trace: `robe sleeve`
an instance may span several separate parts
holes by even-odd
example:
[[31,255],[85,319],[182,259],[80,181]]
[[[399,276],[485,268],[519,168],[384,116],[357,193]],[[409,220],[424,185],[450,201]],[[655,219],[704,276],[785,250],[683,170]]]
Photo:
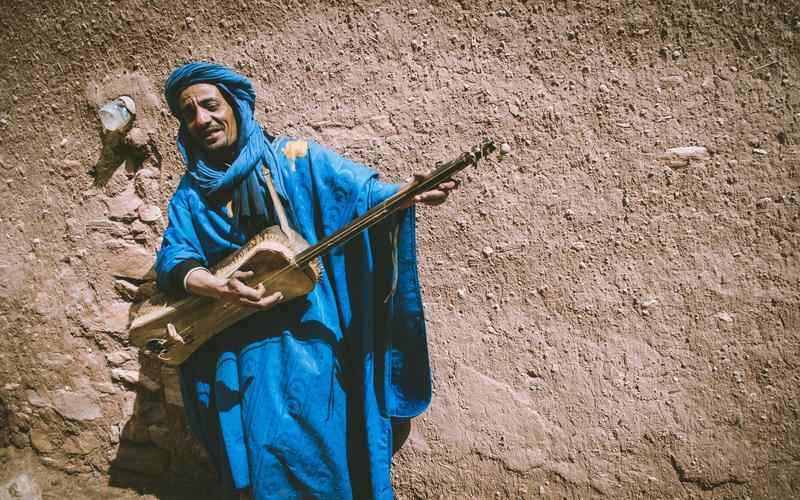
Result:
[[157,256],[156,264],[157,282],[160,289],[166,291],[183,291],[178,287],[174,286],[177,280],[171,278],[172,272],[176,267],[193,260],[192,264],[208,265],[208,260],[203,250],[196,230],[189,199],[186,190],[179,187],[168,206],[168,226],[164,233],[161,246]]
[[[375,369],[382,381],[377,389],[380,396],[381,412],[388,416],[402,418],[414,417],[424,412],[431,402],[432,386],[429,355],[416,251],[415,207],[413,206],[395,214],[371,230],[370,245],[375,261],[376,282],[380,295],[375,304],[377,324],[375,331],[377,343],[382,346],[382,356],[375,360]],[[391,197],[402,187],[398,184],[383,183],[377,175],[370,178],[365,185],[367,205],[363,210],[367,210]]]
[[[381,296],[376,303],[378,323],[376,334],[379,338],[378,343],[383,346],[383,356],[376,360],[376,372],[382,373],[382,387],[377,388],[381,396],[381,411],[388,416],[406,418],[418,416],[430,405],[432,394],[432,386],[425,320],[419,279],[416,246],[415,210],[413,205],[376,227],[372,234],[371,243],[377,269],[391,269],[390,284],[384,284],[381,288],[389,291],[388,296]],[[380,191],[382,186],[372,186]]]

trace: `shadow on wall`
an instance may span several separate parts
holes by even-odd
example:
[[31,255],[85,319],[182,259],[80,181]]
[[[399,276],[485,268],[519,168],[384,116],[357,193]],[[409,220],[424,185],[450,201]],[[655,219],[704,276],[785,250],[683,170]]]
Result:
[[157,360],[128,348],[127,331],[133,309],[132,303],[141,302],[155,292],[153,251],[163,229],[160,181],[161,158],[151,133],[134,126],[137,105],[132,98],[122,95],[105,103],[99,111],[103,149],[93,169],[95,186],[103,189],[106,196],[107,219],[90,222],[88,229],[108,251],[97,254],[97,266],[114,277],[115,298],[101,310],[107,313],[101,320],[106,324],[98,329],[115,333],[104,340],[111,378],[128,389],[120,423],[119,444],[108,471],[110,486],[130,489],[141,494],[151,494],[160,499],[219,499],[218,480],[205,451],[190,433],[183,411],[177,370],[164,366]]
[[178,382],[177,370],[163,365],[149,356],[139,354],[140,367],[138,386],[129,419],[123,423],[119,447],[109,469],[110,486],[132,489],[141,494],[151,494],[161,499],[220,499],[217,476],[204,448],[191,434],[184,415]]
[[[138,370],[111,369],[112,378],[121,381],[135,389],[135,395],[123,412],[123,419],[116,456],[111,460],[109,471],[110,486],[131,489],[141,494],[152,494],[161,499],[220,499],[219,481],[215,470],[205,449],[191,433],[184,412],[178,369],[165,365],[158,359],[140,351],[137,358]],[[130,299],[135,302],[142,302],[155,292],[155,282],[145,281],[138,284]],[[135,305],[129,309],[128,325],[136,309]],[[154,269],[150,268],[145,275],[154,276]]]
[[[134,490],[140,493],[153,494],[162,499],[186,499],[223,498],[219,480],[206,450],[190,431],[184,412],[178,369],[164,364],[152,355],[140,353],[136,397],[120,435],[120,445],[109,469],[110,485]],[[316,321],[308,321],[301,324],[293,335],[300,343],[328,345],[336,360],[331,367],[362,366],[364,361],[353,361],[343,342],[337,340],[332,332]],[[268,342],[270,337],[260,331],[232,332],[241,335],[213,338],[210,351],[202,353],[213,373],[214,360],[223,345],[236,353],[256,343]],[[408,439],[411,426],[410,419],[394,419],[392,423],[394,455]],[[226,404],[236,405],[253,379],[249,379],[238,392],[218,393],[216,400],[222,410],[226,410]],[[344,387],[350,386],[341,368],[336,368],[335,373]],[[226,389],[225,384],[217,384],[214,391]],[[363,425],[363,421],[352,419],[355,426]],[[292,307],[305,307],[297,302]],[[364,435],[362,430],[357,430],[358,435]]]

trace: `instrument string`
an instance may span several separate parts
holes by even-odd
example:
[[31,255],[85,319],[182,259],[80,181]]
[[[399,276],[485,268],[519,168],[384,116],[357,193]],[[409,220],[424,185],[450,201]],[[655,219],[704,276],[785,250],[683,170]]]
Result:
[[330,235],[317,244],[301,252],[295,257],[294,261],[279,271],[276,275],[280,274],[294,267],[301,267],[316,258],[326,253],[330,248],[347,241],[362,231],[381,221],[396,211],[410,198],[418,194],[429,190],[446,180],[458,171],[470,165],[476,165],[479,159],[484,157],[495,149],[494,143],[488,140],[479,147],[474,148],[473,151],[463,153],[459,158],[438,166],[427,179],[405,191],[401,191],[375,207],[362,217]]

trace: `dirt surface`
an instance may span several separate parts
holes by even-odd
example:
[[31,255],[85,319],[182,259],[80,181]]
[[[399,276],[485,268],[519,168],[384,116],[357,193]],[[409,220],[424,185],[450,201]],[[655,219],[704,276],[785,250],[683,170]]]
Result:
[[[274,133],[315,139],[375,168],[394,181],[467,149],[486,135],[508,144],[512,153],[465,173],[462,188],[445,207],[419,210],[420,267],[433,365],[435,398],[395,460],[394,481],[398,498],[621,498],[786,499],[800,497],[800,433],[798,423],[800,368],[800,177],[800,7],[793,1],[354,2],[335,7],[313,3],[134,0],[26,2],[3,0],[0,30],[0,485],[27,471],[48,498],[216,498],[215,481],[202,451],[187,431],[173,374],[128,346],[126,329],[131,301],[142,294],[164,224],[165,206],[183,171],[174,144],[175,125],[159,92],[169,69],[195,58],[224,62],[252,78],[258,92],[257,117]],[[136,100],[136,128],[115,149],[102,145],[98,107],[123,93]]]

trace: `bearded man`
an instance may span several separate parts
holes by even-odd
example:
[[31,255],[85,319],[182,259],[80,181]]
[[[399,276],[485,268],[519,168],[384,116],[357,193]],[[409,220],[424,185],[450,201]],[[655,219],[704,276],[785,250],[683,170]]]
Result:
[[[312,245],[397,192],[400,186],[380,182],[374,171],[339,156],[318,144],[268,136],[254,117],[255,93],[248,79],[223,66],[196,61],[173,70],[165,85],[165,96],[173,115],[181,121],[176,143],[188,168],[169,204],[169,222],[155,263],[160,289],[202,295],[261,309],[208,341],[181,366],[181,380],[187,417],[192,429],[209,451],[228,497],[350,499],[393,498],[389,469],[395,441],[392,428],[423,412],[431,400],[431,381],[417,267],[413,205],[322,258],[322,278],[307,297],[284,302],[280,291],[267,296],[262,285],[255,288],[245,285],[246,272],[224,280],[206,270],[278,220],[266,183],[272,182],[292,228]],[[443,202],[457,183],[448,180],[414,200],[433,205]]]

